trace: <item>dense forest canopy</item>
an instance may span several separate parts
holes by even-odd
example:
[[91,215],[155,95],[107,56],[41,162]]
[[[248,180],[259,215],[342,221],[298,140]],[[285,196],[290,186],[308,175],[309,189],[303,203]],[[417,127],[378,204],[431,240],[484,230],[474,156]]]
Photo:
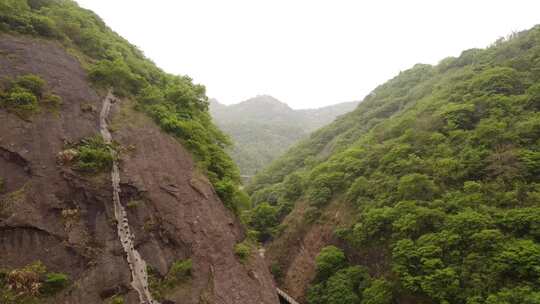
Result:
[[[322,215],[330,203],[346,204],[356,215],[354,225],[336,228],[335,234],[341,248],[325,248],[317,258],[318,274],[308,293],[309,303],[388,303],[408,299],[416,303],[540,303],[540,26],[499,40],[486,49],[465,50],[458,58],[446,58],[435,66],[419,64],[373,90],[357,109],[311,135],[255,177],[248,189],[256,208],[245,216],[262,241],[278,237],[285,227],[278,224],[300,201],[307,201],[311,207],[305,212],[304,225],[330,220]],[[371,265],[358,256],[372,249],[389,258],[384,272],[367,271]]]
[[136,100],[138,109],[148,114],[165,131],[179,139],[194,155],[200,167],[208,176],[225,204],[236,211],[240,205],[247,205],[246,197],[238,188],[240,181],[238,169],[223,149],[230,144],[230,140],[214,125],[208,111],[208,99],[205,94],[205,87],[194,83],[188,76],[176,76],[165,73],[143,55],[140,50],[115,33],[96,15],[91,11],[81,8],[73,0],[0,0],[0,31],[6,33],[15,33],[34,36],[56,41],[63,45],[84,64],[88,71],[90,80],[98,87],[105,89],[112,88],[117,96],[126,97]]

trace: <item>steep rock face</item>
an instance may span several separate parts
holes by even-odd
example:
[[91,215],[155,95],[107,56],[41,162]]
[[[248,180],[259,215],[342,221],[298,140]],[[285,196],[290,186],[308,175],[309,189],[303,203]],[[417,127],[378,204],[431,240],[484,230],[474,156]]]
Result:
[[323,247],[329,244],[339,244],[340,242],[335,236],[334,231],[336,227],[345,226],[350,222],[353,214],[348,206],[340,204],[336,201],[329,205],[321,217],[323,220],[312,223],[305,220],[306,212],[309,207],[307,202],[303,201],[298,203],[294,210],[289,214],[283,222],[285,229],[280,236],[267,246],[266,257],[271,264],[279,267],[282,276],[278,277],[280,287],[284,290],[291,296],[302,303],[306,302],[306,292],[310,284],[316,275],[316,271],[315,258]]
[[[126,303],[139,303],[138,295],[130,288],[131,276],[115,227],[110,172],[87,176],[57,163],[57,155],[69,144],[99,133],[99,113],[102,97],[89,86],[85,72],[75,58],[67,54],[63,48],[51,42],[3,35],[0,39],[0,76],[16,76],[29,73],[38,75],[47,81],[49,90],[63,98],[63,104],[58,112],[43,110],[26,121],[9,112],[0,109],[0,175],[5,184],[0,199],[0,268],[18,268],[39,260],[51,271],[67,273],[70,278],[70,286],[50,301],[56,303],[102,303],[115,294],[124,297]],[[255,253],[245,265],[234,256],[234,245],[244,238],[243,230],[233,216],[223,205],[204,176],[197,171],[191,156],[176,140],[160,131],[147,117],[133,110],[129,101],[125,100],[115,104],[110,118],[113,139],[119,144],[120,156],[121,202],[127,209],[130,226],[135,235],[135,246],[147,263],[161,275],[166,275],[174,261],[190,258],[193,263],[192,276],[164,296],[171,303],[277,303],[273,282],[262,259]],[[138,202],[130,207],[129,202]]]

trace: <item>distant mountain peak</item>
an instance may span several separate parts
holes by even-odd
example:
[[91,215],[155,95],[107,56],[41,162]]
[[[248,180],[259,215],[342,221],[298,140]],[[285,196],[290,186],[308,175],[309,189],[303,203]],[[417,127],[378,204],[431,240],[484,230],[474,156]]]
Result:
[[239,103],[230,105],[223,105],[214,99],[210,101],[210,111],[217,124],[232,137],[236,144],[235,148],[232,152],[233,158],[240,167],[242,174],[249,175],[253,174],[285,151],[288,147],[315,130],[329,123],[338,116],[353,110],[357,106],[356,102],[342,103],[317,109],[301,110],[294,110],[285,103],[270,95],[258,95]]
[[266,110],[281,111],[293,111],[291,107],[287,104],[270,95],[258,95],[232,106],[250,106],[263,107],[262,109]]

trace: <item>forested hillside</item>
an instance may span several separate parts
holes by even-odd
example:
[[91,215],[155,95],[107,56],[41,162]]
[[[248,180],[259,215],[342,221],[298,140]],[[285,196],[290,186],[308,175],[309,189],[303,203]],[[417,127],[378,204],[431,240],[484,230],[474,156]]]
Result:
[[233,139],[234,144],[230,151],[233,159],[239,167],[243,176],[252,176],[282,154],[292,145],[302,138],[306,137],[311,132],[331,122],[338,116],[353,110],[357,106],[357,102],[346,102],[316,109],[294,110],[287,105],[270,96],[261,95],[233,105],[228,106],[221,104],[215,100],[210,100],[210,113],[219,127]]
[[[540,303],[540,26],[497,41],[488,48],[466,50],[457,58],[446,58],[435,66],[419,64],[373,90],[354,111],[312,134],[255,177],[248,189],[256,208],[245,216],[262,241],[273,239],[269,254],[274,257],[273,271],[285,287],[294,290],[295,278],[310,273],[311,287],[296,296],[304,296],[310,304],[361,303]],[[322,249],[311,269],[297,267],[297,257],[305,254],[306,235],[340,221],[323,245],[336,245]]]

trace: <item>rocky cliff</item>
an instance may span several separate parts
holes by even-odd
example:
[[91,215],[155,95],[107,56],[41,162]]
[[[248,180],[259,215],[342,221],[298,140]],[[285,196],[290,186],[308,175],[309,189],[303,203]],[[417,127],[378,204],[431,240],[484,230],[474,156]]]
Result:
[[[0,76],[11,78],[31,73],[45,79],[47,90],[61,97],[63,104],[56,109],[42,109],[27,119],[5,109],[0,109],[0,179],[3,185],[0,189],[0,270],[21,269],[39,261],[51,272],[66,274],[69,279],[66,287],[52,297],[40,298],[39,303],[106,303],[114,300],[118,303],[140,303],[139,297],[131,286],[132,276],[116,228],[110,170],[89,175],[69,165],[69,148],[85,139],[99,134],[99,117],[105,92],[97,91],[90,86],[85,72],[78,60],[57,43],[36,38],[2,35],[0,39]],[[244,231],[235,217],[223,204],[204,175],[198,171],[190,153],[174,138],[161,131],[150,118],[134,110],[134,103],[127,99],[120,99],[112,105],[108,121],[118,159],[120,174],[120,203],[125,209],[134,238],[133,245],[149,266],[151,291],[161,303],[277,303],[273,282],[262,259],[254,253],[246,262],[241,262],[234,253],[234,246],[244,238]],[[189,260],[192,264],[188,276],[162,288],[161,284],[170,276],[176,262]]]

